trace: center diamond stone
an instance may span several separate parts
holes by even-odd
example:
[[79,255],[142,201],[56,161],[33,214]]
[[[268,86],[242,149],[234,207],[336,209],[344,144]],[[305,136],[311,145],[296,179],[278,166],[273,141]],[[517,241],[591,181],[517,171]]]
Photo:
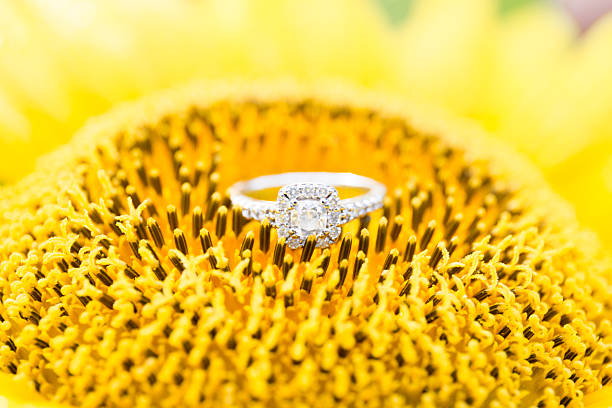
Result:
[[301,230],[302,234],[319,234],[327,225],[327,211],[321,203],[315,200],[300,200],[290,214],[291,226],[297,229]]
[[277,196],[277,213],[274,220],[279,237],[286,238],[286,243],[289,248],[296,249],[303,245],[312,234],[316,237],[316,246],[322,248],[327,247],[337,240],[342,231],[339,222],[340,209],[338,191],[332,186],[315,183],[296,183],[281,187]]

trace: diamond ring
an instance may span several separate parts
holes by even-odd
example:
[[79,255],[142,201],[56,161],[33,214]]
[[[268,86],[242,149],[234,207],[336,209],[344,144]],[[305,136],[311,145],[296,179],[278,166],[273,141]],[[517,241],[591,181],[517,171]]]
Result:
[[[303,246],[309,236],[315,235],[317,247],[327,247],[336,241],[341,233],[341,225],[382,207],[386,189],[384,185],[370,178],[348,173],[314,172],[297,172],[263,176],[236,183],[229,188],[228,192],[233,205],[241,207],[244,218],[262,221],[267,218],[277,230],[279,237],[284,237],[288,246],[293,249]],[[258,199],[256,192],[279,187],[276,201]],[[337,187],[358,190],[360,194],[344,199],[340,199]]]

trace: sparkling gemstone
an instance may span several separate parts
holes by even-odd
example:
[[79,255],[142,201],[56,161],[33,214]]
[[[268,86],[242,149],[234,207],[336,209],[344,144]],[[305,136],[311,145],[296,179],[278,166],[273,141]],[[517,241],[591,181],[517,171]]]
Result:
[[313,235],[317,237],[316,246],[321,247],[326,247],[333,243],[337,237],[335,228],[340,222],[340,214],[339,199],[337,191],[334,187],[312,183],[304,183],[285,186],[280,189],[277,198],[277,207],[274,224],[277,228],[279,237],[285,237],[288,248],[295,249],[303,245],[309,235]]
[[318,234],[327,227],[327,220],[328,216],[327,211],[321,203],[315,200],[300,200],[291,212],[291,226],[300,231],[303,235]]

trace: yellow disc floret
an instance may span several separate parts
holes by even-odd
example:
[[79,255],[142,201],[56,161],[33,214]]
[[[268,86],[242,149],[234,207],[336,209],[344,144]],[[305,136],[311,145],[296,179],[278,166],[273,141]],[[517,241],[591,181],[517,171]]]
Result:
[[[39,170],[17,184],[1,190],[0,215],[0,369],[27,378],[45,397],[77,406],[149,407],[154,406],[471,407],[581,407],[583,396],[599,389],[612,379],[610,268],[556,196],[550,192],[534,170],[504,148],[444,126],[428,126],[425,120],[374,97],[343,90],[341,96],[266,85],[241,89],[207,84],[169,93],[153,100],[125,106],[86,127],[72,142],[39,163]],[[349,171],[385,182],[389,192],[383,209],[345,225],[341,239],[328,249],[315,249],[310,241],[303,249],[291,250],[268,223],[248,222],[226,196],[227,187],[238,180],[285,171]]]

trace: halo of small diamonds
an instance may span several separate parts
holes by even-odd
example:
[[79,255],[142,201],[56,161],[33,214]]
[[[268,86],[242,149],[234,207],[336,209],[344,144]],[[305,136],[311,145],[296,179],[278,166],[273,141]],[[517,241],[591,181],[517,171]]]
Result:
[[303,246],[309,235],[317,236],[316,247],[327,247],[337,240],[341,232],[341,210],[338,192],[333,186],[315,183],[300,183],[283,186],[279,191],[277,198],[277,212],[275,222],[279,237],[285,237],[287,245],[293,249]]

